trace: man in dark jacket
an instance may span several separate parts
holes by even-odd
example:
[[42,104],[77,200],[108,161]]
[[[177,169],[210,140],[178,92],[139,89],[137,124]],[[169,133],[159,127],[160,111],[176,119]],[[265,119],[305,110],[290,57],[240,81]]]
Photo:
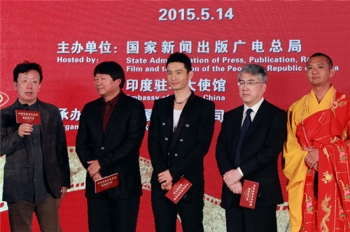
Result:
[[[193,76],[190,57],[182,53],[175,53],[170,55],[167,61],[167,71],[168,83],[174,91],[174,95],[155,101],[151,117],[148,142],[148,147],[153,168],[153,172],[151,181],[152,187],[152,207],[155,219],[156,231],[162,232],[165,231],[169,232],[176,231],[176,218],[178,213],[181,219],[183,231],[190,232],[203,231],[203,211],[204,203],[203,199],[204,189],[204,166],[203,161],[205,156],[209,149],[213,134],[215,119],[215,107],[214,103],[197,96],[190,90],[189,83]],[[182,176],[192,183],[192,185],[184,197],[176,204],[169,200],[165,195],[175,183],[179,181]]]
[[[18,94],[18,98],[15,103],[1,111],[1,156],[6,154],[6,163],[4,169],[4,183],[3,200],[7,202],[8,206],[11,231],[18,232],[32,231],[31,227],[32,221],[32,212],[35,212],[38,219],[41,231],[53,232],[54,231],[61,231],[59,223],[59,216],[58,211],[61,199],[65,196],[70,185],[70,174],[68,156],[65,134],[59,110],[56,106],[38,100],[37,97],[43,77],[40,64],[26,62],[16,65],[14,72],[14,82],[15,88]],[[27,123],[16,123],[16,110],[28,110],[40,112],[40,122],[35,124]]]
[[[83,109],[80,119],[79,128],[76,141],[76,150],[80,160],[87,171],[86,184],[86,195],[88,202],[88,216],[89,230],[102,232],[123,231],[131,232],[136,230],[137,221],[141,194],[142,194],[139,164],[139,151],[145,131],[146,119],[144,106],[142,102],[126,95],[122,91],[125,81],[125,77],[124,72],[121,66],[114,61],[100,63],[94,70],[95,87],[98,93],[101,97],[86,104]],[[110,189],[96,194],[94,186],[94,181],[116,173],[119,175],[119,185]]]
[[[263,66],[255,64],[250,64],[243,67],[241,71],[238,75],[238,88],[240,97],[244,104],[236,108],[225,113],[220,133],[217,141],[216,152],[216,158],[220,173],[223,177],[222,198],[221,206],[226,210],[226,219],[227,231],[245,231],[250,232],[271,231],[277,231],[276,212],[276,208],[277,204],[283,203],[282,193],[278,173],[278,157],[282,149],[286,136],[286,112],[265,100],[263,96],[267,87],[267,71]],[[245,180],[253,181],[259,183],[256,204],[254,209],[239,206],[240,198],[246,196],[242,191],[242,186]]]

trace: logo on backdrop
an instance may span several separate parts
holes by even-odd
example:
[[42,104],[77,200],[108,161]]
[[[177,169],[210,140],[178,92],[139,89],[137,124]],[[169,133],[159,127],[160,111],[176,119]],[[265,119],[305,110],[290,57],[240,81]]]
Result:
[[5,93],[4,92],[0,92],[0,108],[6,104],[9,100],[9,96]]

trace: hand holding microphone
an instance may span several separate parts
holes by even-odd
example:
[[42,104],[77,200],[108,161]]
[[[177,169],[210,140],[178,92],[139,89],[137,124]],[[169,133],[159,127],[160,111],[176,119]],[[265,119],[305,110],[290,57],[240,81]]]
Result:
[[[33,130],[33,126],[32,124],[24,123],[20,125],[18,129],[18,133],[20,137],[25,138],[23,137],[27,135],[31,135],[31,134]],[[24,104],[23,106],[23,110],[29,110],[29,106],[28,104]]]
[[18,129],[18,132],[19,136],[23,138],[23,137],[27,135],[31,135],[31,134],[33,130],[33,126],[32,124],[24,123],[20,125]]

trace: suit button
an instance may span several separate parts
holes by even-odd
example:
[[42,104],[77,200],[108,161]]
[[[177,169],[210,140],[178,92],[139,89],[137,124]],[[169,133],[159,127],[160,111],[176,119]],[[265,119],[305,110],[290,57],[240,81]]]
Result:
[[188,124],[186,124],[186,127],[190,127],[190,125]]
[[168,157],[170,154],[171,153],[168,153]]
[[177,155],[179,154],[174,154],[175,157],[179,156]]
[[105,148],[106,147],[101,147],[101,150],[104,150]]
[[180,139],[180,142],[183,142],[183,139]]
[[162,125],[165,126],[166,125],[163,121]]
[[168,138],[166,136],[165,140],[168,141]]

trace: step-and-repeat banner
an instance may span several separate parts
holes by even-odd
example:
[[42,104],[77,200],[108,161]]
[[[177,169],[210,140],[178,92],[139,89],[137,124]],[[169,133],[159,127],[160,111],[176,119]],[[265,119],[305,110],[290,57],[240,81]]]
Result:
[[[336,73],[332,81],[338,91],[350,95],[350,84],[348,80],[349,40],[349,3],[326,1],[317,2],[301,1],[278,2],[274,1],[207,1],[203,2],[191,1],[55,1],[1,1],[1,68],[0,107],[4,108],[16,101],[12,71],[17,64],[26,60],[42,64],[44,80],[38,96],[42,100],[55,104],[60,110],[66,133],[70,158],[72,186],[70,192],[61,204],[61,218],[63,231],[87,231],[86,201],[84,195],[84,186],[85,171],[80,164],[75,152],[75,137],[77,132],[81,111],[85,103],[99,97],[94,88],[93,69],[99,62],[112,60],[121,64],[126,74],[125,93],[144,102],[145,113],[149,122],[154,100],[173,94],[167,83],[166,72],[166,59],[172,52],[186,52],[192,60],[194,75],[189,87],[198,95],[215,102],[216,108],[215,116],[216,120],[214,137],[209,152],[205,158],[205,197],[204,222],[206,231],[225,231],[224,211],[220,208],[221,180],[215,160],[215,147],[224,112],[242,104],[238,94],[237,75],[243,65],[250,63],[257,63],[266,67],[269,73],[268,88],[264,98],[285,110],[295,101],[311,90],[305,75],[305,62],[312,53],[323,52],[333,58]],[[147,130],[141,149],[140,161],[142,176],[143,193],[137,231],[154,231],[154,225],[150,202],[150,186],[149,181],[152,170],[146,143],[148,135]],[[286,179],[280,170],[280,175],[286,203],[276,208],[280,232],[288,228],[287,198],[285,192]],[[5,202],[0,201],[1,231],[8,231],[7,206]],[[7,159],[3,156],[0,160],[0,191],[2,192],[3,166]],[[38,226],[34,222],[34,228],[38,231]]]

